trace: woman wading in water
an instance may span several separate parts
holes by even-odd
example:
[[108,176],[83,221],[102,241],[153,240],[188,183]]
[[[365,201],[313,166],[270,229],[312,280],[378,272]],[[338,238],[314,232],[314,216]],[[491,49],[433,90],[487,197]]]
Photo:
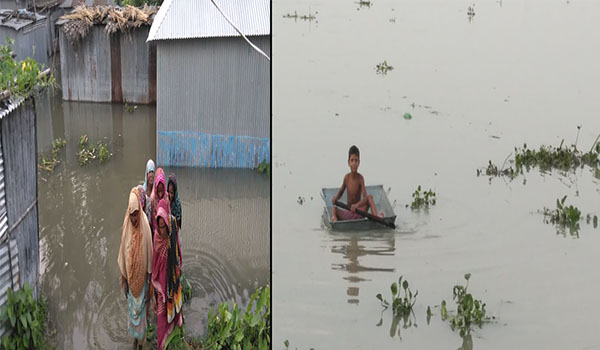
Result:
[[171,215],[168,201],[163,199],[158,203],[157,218],[157,230],[154,237],[154,243],[152,283],[156,292],[155,296],[157,320],[157,345],[159,350],[163,350],[167,338],[176,327],[182,327],[183,323],[182,308],[182,292],[180,280],[182,269],[182,258],[178,230],[175,217]]
[[150,279],[152,272],[153,246],[149,223],[141,205],[140,194],[137,188],[133,188],[129,195],[129,201],[122,228],[122,234],[118,257],[118,264],[122,275],[121,282],[128,304],[128,315],[129,319],[128,328],[129,334],[134,337],[134,348],[144,345],[149,301],[152,294]]

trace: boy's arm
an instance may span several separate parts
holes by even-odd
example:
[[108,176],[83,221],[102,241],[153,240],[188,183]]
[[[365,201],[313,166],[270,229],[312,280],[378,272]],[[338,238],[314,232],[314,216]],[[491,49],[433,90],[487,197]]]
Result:
[[332,205],[335,205],[335,203],[343,194],[346,188],[346,177],[345,175],[342,185],[336,194],[332,199]]

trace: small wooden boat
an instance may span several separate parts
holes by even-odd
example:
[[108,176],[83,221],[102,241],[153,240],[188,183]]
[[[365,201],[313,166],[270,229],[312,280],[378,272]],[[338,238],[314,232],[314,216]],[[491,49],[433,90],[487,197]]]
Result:
[[[323,221],[326,226],[333,230],[348,231],[382,229],[387,229],[387,227],[382,224],[366,218],[363,218],[355,220],[339,220],[335,222],[331,222],[331,217],[332,199],[340,188],[323,188],[321,195],[325,202],[325,206],[323,214]],[[378,211],[383,211],[384,214],[383,221],[389,224],[395,224],[396,215],[393,210],[386,193],[383,189],[383,185],[375,185],[373,186],[366,186],[367,194],[372,195]],[[343,197],[339,199],[342,203],[347,203],[347,191],[344,191]]]

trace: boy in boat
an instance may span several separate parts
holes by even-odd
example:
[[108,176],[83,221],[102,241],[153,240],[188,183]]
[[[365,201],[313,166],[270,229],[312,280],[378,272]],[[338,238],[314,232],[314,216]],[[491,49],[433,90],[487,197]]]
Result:
[[[359,150],[354,144],[349,150],[348,164],[351,171],[345,175],[342,185],[332,200],[332,222],[339,220],[353,220],[360,219],[363,217],[355,212],[357,209],[367,212],[370,207],[372,215],[377,215],[377,209],[374,201],[372,195],[367,195],[364,178],[358,171],[360,160],[360,155]],[[346,189],[348,190],[347,196],[348,200],[347,205],[352,209],[350,211],[340,208],[336,208],[335,202],[340,199]],[[383,218],[383,211],[378,215]]]

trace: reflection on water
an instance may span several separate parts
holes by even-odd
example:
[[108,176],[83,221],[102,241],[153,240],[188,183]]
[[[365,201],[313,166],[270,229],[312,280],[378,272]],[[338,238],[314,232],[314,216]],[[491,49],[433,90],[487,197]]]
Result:
[[[58,348],[92,349],[119,348],[130,346],[131,340],[127,332],[126,302],[120,287],[120,273],[116,261],[121,235],[121,228],[131,187],[142,183],[147,159],[156,157],[155,106],[139,106],[131,114],[120,104],[87,103],[62,101],[59,96],[42,97],[37,102],[38,149],[40,153],[49,151],[52,140],[63,136],[67,141],[66,148],[59,153],[60,162],[53,173],[40,172],[38,185],[42,292],[48,297],[50,321],[57,331]],[[177,175],[183,214],[181,237],[184,263],[183,270],[193,287],[193,298],[184,308],[187,335],[197,336],[202,334],[209,308],[225,300],[234,300],[243,306],[248,303],[250,294],[259,286],[269,282],[269,178],[252,170],[200,169],[165,169],[167,176],[172,170]],[[77,161],[78,139],[85,133],[93,143],[105,137],[114,156],[102,166],[97,161],[81,167]]]
[[367,256],[394,256],[395,246],[394,234],[379,237],[371,235],[362,236],[359,234],[338,234],[332,240],[331,252],[335,254],[341,254],[347,262],[341,263],[332,263],[332,270],[348,271],[348,276],[342,277],[350,283],[350,285],[347,290],[348,304],[359,304],[359,290],[358,283],[370,280],[364,278],[365,272],[395,272],[395,268],[391,267],[375,267],[365,266],[361,259]]

